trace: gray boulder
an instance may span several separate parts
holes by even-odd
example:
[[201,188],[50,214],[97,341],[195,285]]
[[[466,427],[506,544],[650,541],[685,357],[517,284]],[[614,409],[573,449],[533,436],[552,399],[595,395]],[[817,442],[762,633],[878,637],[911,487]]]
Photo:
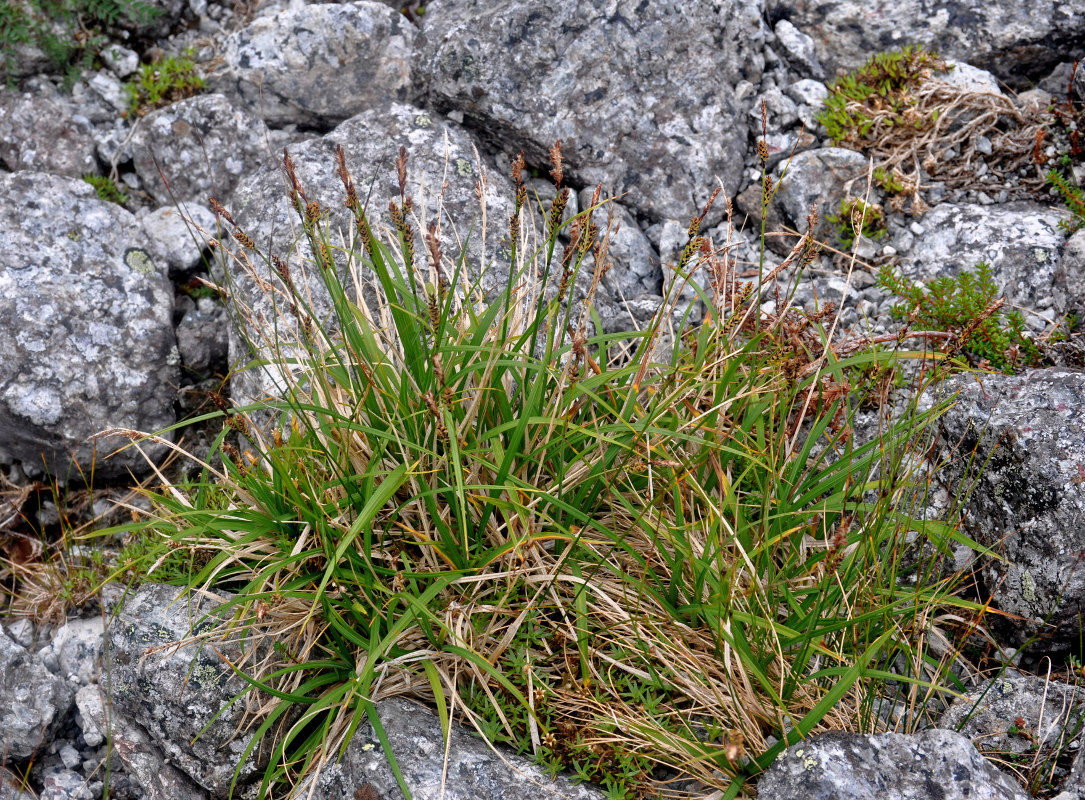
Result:
[[894,734],[862,735],[833,732],[813,737],[787,749],[764,774],[758,784],[758,800],[872,800],[1027,800],[1029,795],[1009,777],[983,758],[967,738],[951,731],[934,729],[910,735]]
[[191,778],[167,760],[162,750],[139,724],[113,710],[107,716],[100,686],[83,686],[77,694],[76,701],[80,712],[84,739],[93,746],[108,739],[128,773],[136,780],[148,800],[206,800],[209,796],[206,790],[194,783]]
[[163,207],[151,212],[139,219],[147,238],[148,251],[156,263],[165,263],[172,278],[190,272],[201,266],[204,249],[206,245],[205,235],[216,235],[216,217],[206,206],[206,198],[200,198],[200,203],[183,204],[180,208]]
[[[173,423],[178,369],[172,321],[173,293],[164,267],[147,257],[145,238],[135,218],[119,206],[101,201],[86,182],[37,173],[0,174],[0,244],[4,268],[0,273],[0,448],[16,459],[64,477],[77,474],[73,462],[88,475],[93,461],[124,443],[116,438],[95,442],[87,438],[111,426],[153,432]],[[139,454],[130,449],[110,459],[99,458],[93,472],[99,478],[147,468]]]
[[1028,202],[991,206],[941,204],[930,211],[919,220],[923,230],[900,265],[901,272],[908,277],[926,282],[938,277],[954,276],[984,261],[991,265],[993,279],[1005,296],[1007,302],[1045,313],[1045,317],[1053,318],[1080,304],[1083,298],[1074,296],[1085,282],[1085,272],[1080,264],[1061,264],[1066,233],[1057,226],[1066,213],[1057,208]]
[[[543,769],[526,758],[509,753],[497,754],[485,741],[470,735],[460,724],[452,723],[446,771],[445,764],[445,744],[439,719],[434,713],[405,698],[392,698],[376,704],[377,712],[398,765],[414,800],[474,800],[478,798],[500,798],[504,800],[537,800],[565,798],[569,800],[601,800],[603,793],[592,785],[573,784],[567,777],[549,778]],[[358,797],[399,798],[400,791],[381,744],[370,723],[364,722],[355,734],[340,761],[324,770],[317,780],[317,796],[321,800],[354,800]],[[309,785],[304,785],[294,795],[295,800],[306,798]],[[370,787],[368,793],[362,795],[360,787]]]
[[1085,549],[1085,431],[1085,372],[1054,369],[1027,371],[1019,375],[965,375],[949,378],[925,396],[923,404],[957,396],[956,404],[940,418],[940,435],[944,448],[941,479],[954,496],[967,496],[964,520],[965,532],[979,543],[999,553],[1003,559],[985,558],[981,566],[982,580],[996,607],[1024,619],[994,617],[991,623],[1003,630],[1010,643],[1021,644],[1035,632],[1051,638],[1040,645],[1047,651],[1064,650],[1081,637],[1081,617],[1085,610],[1085,573],[1080,556]]
[[949,59],[961,59],[992,72],[1015,88],[1025,88],[1047,74],[1054,65],[1065,59],[1065,54],[1085,47],[1085,34],[1079,21],[1085,16],[1084,0],[1011,0],[991,4],[980,0],[959,0],[950,6],[934,9],[922,0],[812,0],[802,3],[768,0],[769,18],[787,18],[796,28],[814,39],[816,56],[831,76],[836,70],[858,68],[872,54],[914,43],[922,44]]
[[224,65],[209,77],[209,85],[239,105],[252,110],[273,127],[295,124],[324,129],[388,100],[409,101],[416,95],[411,73],[416,30],[402,14],[381,3],[360,0],[355,3],[310,5],[261,18],[226,39],[221,55]]
[[4,720],[0,733],[0,751],[9,759],[27,759],[34,755],[38,748],[49,743],[47,735],[67,714],[73,701],[74,691],[67,681],[50,673],[36,656],[14,642],[5,633],[0,633],[0,719]]
[[253,171],[269,160],[266,126],[253,114],[236,106],[219,93],[188,98],[151,113],[138,122],[129,146],[134,168],[144,188],[162,206],[172,206],[185,201],[193,201],[202,206],[212,194],[222,201],[227,198],[243,175]]
[[[172,764],[214,795],[226,798],[252,732],[237,732],[247,707],[244,699],[224,708],[249,685],[235,674],[226,658],[239,662],[241,650],[235,642],[216,641],[214,648],[194,643],[176,646],[213,623],[207,618],[221,603],[171,586],[146,584],[125,599],[107,631],[113,709],[123,719],[122,726],[135,726],[147,735],[147,740],[136,739],[133,752],[152,759],[155,747]],[[259,748],[240,768],[239,785],[252,779],[268,755]]]
[[90,122],[85,118],[74,114],[70,101],[58,94],[51,97],[0,89],[0,159],[9,171],[24,170],[46,172],[74,177],[98,171]]
[[[428,80],[431,103],[439,110],[461,112],[468,124],[510,153],[524,148],[529,162],[542,168],[554,140],[561,140],[571,179],[582,186],[599,183],[641,213],[654,219],[675,218],[689,221],[722,179],[725,192],[732,196],[739,187],[746,147],[748,105],[736,98],[735,86],[743,79],[758,84],[764,66],[763,47],[765,36],[759,3],[735,0],[695,5],[614,0],[553,4],[544,11],[518,0],[436,3],[427,11],[420,57]],[[717,204],[709,224],[719,221],[723,209]]]
[[1039,747],[1059,749],[1080,734],[1083,718],[1082,705],[1085,700],[1085,689],[1058,681],[1050,681],[1034,675],[1010,675],[992,679],[955,700],[939,721],[939,727],[958,731],[983,749],[996,751],[1001,754],[1034,752]]
[[[777,188],[767,210],[766,231],[778,232],[785,226],[800,232],[806,232],[808,215],[816,202],[819,222],[814,234],[821,240],[833,240],[832,227],[825,217],[839,213],[840,201],[847,196],[863,198],[866,194],[867,157],[848,149],[831,147],[799,152],[789,162],[784,158],[791,153],[788,145],[787,152],[778,147],[778,165],[772,177]],[[748,230],[756,232],[760,223],[762,190],[761,182],[755,182],[737,197],[737,205],[750,219]],[[788,254],[796,239],[770,236],[766,240],[766,245],[779,254]],[[877,190],[872,187],[870,203],[877,202]]]

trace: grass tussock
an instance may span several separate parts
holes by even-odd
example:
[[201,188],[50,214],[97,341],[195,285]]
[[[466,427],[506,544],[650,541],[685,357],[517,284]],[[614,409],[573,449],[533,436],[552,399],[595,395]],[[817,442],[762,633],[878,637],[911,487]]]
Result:
[[[161,544],[144,557],[148,575],[187,573],[190,585],[232,594],[233,621],[215,633],[257,643],[247,664],[254,724],[276,743],[260,794],[282,796],[299,777],[335,759],[356,728],[383,697],[410,693],[435,703],[445,723],[455,717],[549,766],[601,784],[611,797],[740,795],[786,745],[821,729],[876,730],[913,724],[945,674],[939,616],[954,600],[936,560],[956,533],[951,525],[917,519],[928,477],[917,469],[927,428],[941,409],[885,415],[859,432],[859,409],[882,396],[899,354],[835,337],[832,307],[810,315],[790,305],[780,272],[807,263],[816,244],[804,235],[781,266],[744,282],[726,242],[711,242],[700,229],[708,207],[692,219],[677,274],[711,276],[697,294],[709,313],[666,346],[669,302],[647,330],[602,334],[591,304],[609,266],[606,209],[597,191],[591,207],[562,224],[568,192],[558,146],[551,154],[557,196],[550,207],[534,208],[527,195],[522,158],[514,164],[515,208],[499,244],[508,260],[471,263],[467,251],[445,252],[449,225],[437,197],[429,214],[407,194],[408,154],[397,159],[400,191],[381,222],[361,203],[340,149],[338,170],[355,223],[350,231],[330,231],[322,198],[310,197],[285,160],[301,235],[292,254],[259,253],[225,208],[213,204],[236,243],[213,242],[236,282],[249,281],[273,299],[280,314],[263,322],[233,293],[238,317],[258,356],[249,369],[268,370],[285,392],[254,407],[222,409],[223,431],[199,481],[158,493],[148,534]],[[320,276],[333,312],[317,314],[299,270]],[[879,712],[888,680],[894,684],[892,715]],[[919,542],[934,557],[906,559]]]

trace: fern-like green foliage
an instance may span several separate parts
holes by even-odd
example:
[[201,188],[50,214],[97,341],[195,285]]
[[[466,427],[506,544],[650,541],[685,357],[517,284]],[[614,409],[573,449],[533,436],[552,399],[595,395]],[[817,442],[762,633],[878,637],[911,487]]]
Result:
[[153,19],[162,12],[143,0],[0,0],[0,67],[8,84],[13,82],[17,49],[20,44],[39,47],[57,68],[65,72],[65,87],[70,88],[82,72],[92,66],[101,49],[108,41],[105,31],[125,22],[144,23]]
[[962,271],[958,276],[938,278],[925,285],[912,281],[888,266],[882,267],[877,278],[878,286],[902,299],[891,307],[891,314],[897,318],[909,318],[915,313],[915,326],[955,333],[962,336],[960,348],[974,357],[974,362],[1007,372],[1038,363],[1040,354],[1036,344],[1024,334],[1026,322],[1018,310],[1003,313],[1000,309],[983,319],[984,312],[998,299],[1000,293],[992,278],[990,264],[982,262],[972,270]]
[[[1081,187],[1076,185],[1061,171],[1057,169],[1047,171],[1046,177],[1047,181],[1058,193],[1073,215],[1070,220],[1063,220],[1059,221],[1059,227],[1071,234],[1085,226],[1085,192]],[[1070,157],[1064,157],[1066,170],[1069,174],[1073,174],[1070,168]]]
[[897,50],[875,54],[862,67],[835,80],[829,86],[829,94],[825,101],[825,109],[816,117],[826,128],[828,134],[835,144],[848,143],[854,144],[869,135],[873,126],[875,112],[891,111],[893,116],[891,124],[902,124],[904,111],[915,104],[911,93],[934,71],[942,71],[953,68],[935,53],[924,49],[920,44]]

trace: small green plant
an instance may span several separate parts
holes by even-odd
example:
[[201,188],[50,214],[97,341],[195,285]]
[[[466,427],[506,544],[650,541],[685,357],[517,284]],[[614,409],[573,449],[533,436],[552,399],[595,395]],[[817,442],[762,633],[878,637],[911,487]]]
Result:
[[876,54],[857,70],[833,81],[829,86],[829,94],[825,101],[825,108],[817,117],[835,144],[857,145],[859,141],[871,134],[877,117],[886,117],[883,122],[888,125],[922,125],[926,120],[909,118],[908,111],[916,105],[912,93],[933,71],[944,71],[952,67],[935,53],[926,50],[920,45],[912,45],[902,49]]
[[129,115],[143,116],[151,111],[196,94],[205,88],[206,82],[198,70],[193,60],[194,52],[190,48],[181,56],[169,55],[156,64],[146,64],[141,66],[136,76],[124,86],[129,100]]
[[902,299],[891,308],[893,317],[913,320],[916,325],[957,334],[952,348],[970,353],[980,365],[1007,372],[1037,363],[1040,357],[1037,345],[1025,334],[1025,319],[1019,310],[1003,313],[999,291],[992,278],[990,264],[981,261],[973,270],[965,270],[956,276],[935,279],[925,286],[898,274],[891,266],[883,266],[877,277],[877,285]]
[[839,213],[835,215],[827,215],[826,220],[835,226],[836,236],[845,249],[850,249],[859,235],[875,240],[883,238],[887,232],[884,210],[881,205],[869,203],[857,198],[842,198]]
[[883,166],[874,167],[873,174],[873,181],[889,194],[902,194],[908,191],[908,187],[896,172],[886,170]]
[[117,204],[123,206],[128,200],[128,195],[118,187],[117,183],[109,177],[95,174],[86,174],[81,178],[87,183],[94,187],[98,197],[103,201]]
[[55,66],[65,72],[65,87],[69,89],[83,71],[91,67],[100,50],[108,41],[104,31],[124,21],[147,22],[159,15],[161,10],[142,0],[0,0],[0,63],[9,84],[13,81],[18,46],[28,45],[40,48]]
[[1071,234],[1085,226],[1085,191],[1079,186],[1072,182],[1073,172],[1071,168],[1071,159],[1067,154],[1060,162],[1061,169],[1050,169],[1046,174],[1047,181],[1056,191],[1071,212],[1072,216],[1069,220],[1059,220],[1059,227]]

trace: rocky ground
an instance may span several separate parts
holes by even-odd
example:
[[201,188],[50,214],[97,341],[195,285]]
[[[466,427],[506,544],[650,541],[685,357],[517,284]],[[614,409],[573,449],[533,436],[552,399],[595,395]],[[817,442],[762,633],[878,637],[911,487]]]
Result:
[[[875,281],[883,264],[916,281],[955,275],[985,260],[1008,305],[1021,309],[1033,340],[1049,339],[1067,315],[1085,313],[1085,231],[1069,235],[1067,208],[1037,183],[1037,164],[1004,158],[1013,115],[1085,98],[1085,69],[1073,75],[1071,63],[1085,53],[1085,3],[959,2],[932,14],[914,0],[877,4],[735,0],[688,7],[610,0],[540,9],[532,2],[457,0],[401,8],[365,1],[324,5],[288,0],[152,0],[162,13],[152,22],[111,29],[101,57],[69,87],[41,51],[23,45],[12,62],[12,86],[0,92],[0,388],[0,460],[4,468],[3,551],[16,566],[41,557],[41,531],[57,531],[66,512],[42,487],[94,477],[98,513],[124,493],[128,472],[147,473],[134,449],[104,460],[117,441],[89,438],[106,427],[159,431],[223,393],[239,402],[268,388],[228,373],[247,351],[212,291],[205,240],[191,226],[219,236],[206,198],[215,196],[261,248],[293,236],[280,162],[286,146],[308,191],[345,221],[332,155],[342,144],[354,176],[372,176],[375,197],[396,192],[394,156],[402,142],[410,149],[412,181],[443,188],[451,218],[471,217],[479,171],[486,170],[491,219],[507,218],[510,159],[522,149],[530,166],[545,176],[548,148],[560,138],[581,208],[597,182],[619,197],[612,269],[596,305],[608,330],[647,321],[667,293],[690,220],[718,184],[733,202],[733,258],[751,275],[758,269],[760,216],[771,230],[802,230],[816,201],[828,243],[835,233],[826,220],[846,193],[866,197],[868,156],[833,144],[818,118],[830,78],[891,44],[922,43],[958,65],[939,77],[962,102],[956,138],[916,144],[899,167],[919,185],[903,203],[875,185],[867,198],[885,211],[878,238],[860,237],[853,257],[824,250],[798,283],[796,302],[812,310],[829,300],[839,304],[841,338],[893,334],[892,298]],[[145,586],[105,629],[116,595],[82,607],[59,596],[61,585],[42,583],[7,617],[0,638],[0,704],[7,769],[42,799],[226,797],[239,750],[227,727],[191,741],[231,692],[229,671],[209,656],[201,680],[185,677],[193,658],[184,650],[158,657],[154,646],[185,638],[192,620],[163,587]],[[996,634],[1008,649],[1044,632],[1046,644],[1015,656],[1022,669],[1080,656],[1085,540],[1085,378],[1072,343],[1044,352],[1049,365],[1010,376],[953,379],[963,399],[943,421],[946,441],[967,441],[982,461],[1000,443],[966,516],[969,535],[988,547],[1006,541],[1004,559],[985,562],[979,578],[996,607],[1013,615]],[[791,749],[761,782],[760,797],[1026,797],[1028,791],[979,755],[969,740],[1034,755],[1042,743],[1063,754],[1049,772],[1061,800],[1085,797],[1085,758],[1078,758],[1082,693],[1075,686],[1011,670],[992,683],[972,682],[935,730],[911,736],[828,736]],[[123,86],[145,62],[189,51],[208,81],[205,93],[132,115]],[[465,736],[452,749],[460,765],[447,797],[528,797],[540,790]],[[313,790],[318,797],[394,797],[394,782],[363,729],[340,767]],[[382,710],[421,798],[433,795],[435,722],[397,701]],[[124,206],[99,200],[83,174],[110,176],[129,196]],[[705,218],[717,244],[728,240],[723,200]],[[780,189],[766,210],[761,205],[762,166]],[[787,239],[769,239],[767,270],[787,255]],[[563,783],[553,791],[578,798],[602,794]],[[263,313],[252,286],[237,285],[238,296]],[[1036,139],[1036,154],[1055,157],[1059,142]],[[958,461],[946,480],[968,478]],[[755,145],[769,144],[764,165]]]

